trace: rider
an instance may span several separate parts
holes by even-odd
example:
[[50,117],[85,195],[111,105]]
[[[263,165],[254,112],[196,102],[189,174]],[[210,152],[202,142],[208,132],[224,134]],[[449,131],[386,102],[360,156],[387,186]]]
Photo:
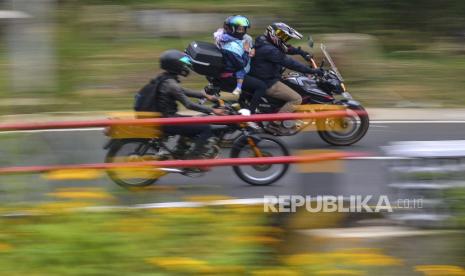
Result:
[[[301,104],[302,100],[301,96],[292,89],[280,81],[282,72],[286,68],[299,72],[307,74],[312,74],[323,75],[322,69],[314,69],[289,57],[288,55],[300,55],[307,59],[311,58],[311,54],[288,44],[289,40],[293,38],[301,39],[302,35],[294,29],[284,23],[273,23],[267,27],[264,35],[257,37],[255,43],[255,55],[252,60],[250,75],[263,80],[267,85],[266,95],[286,102],[278,112],[294,112],[296,106]],[[269,126],[272,130],[280,132],[285,132],[285,128],[281,127],[281,123],[278,121],[271,123]]]
[[253,42],[252,38],[247,33],[247,29],[250,28],[250,22],[245,16],[239,15],[228,16],[224,22],[223,28],[218,29],[214,34],[215,43],[222,52],[225,65],[224,70],[220,76],[220,85],[224,91],[231,91],[234,86],[233,94],[240,95],[243,89],[251,92],[253,96],[249,106],[250,112],[254,114],[260,100],[265,94],[267,88],[264,82],[249,75],[250,67],[250,58],[254,55]]
[[[188,97],[202,98],[206,98],[211,101],[215,101],[216,97],[208,95],[204,92],[190,90],[182,88],[180,85],[179,75],[186,77],[189,75],[191,64],[190,59],[183,53],[177,50],[169,50],[162,53],[160,60],[161,69],[165,71],[160,74],[148,84],[136,95],[135,110],[145,112],[156,112],[160,113],[162,117],[182,117],[178,112],[177,102],[179,102],[188,109],[197,111],[208,114],[222,115],[225,113],[220,109],[213,109],[209,107],[192,102]],[[194,148],[190,153],[184,155],[193,158],[209,158],[208,151],[212,145],[216,143],[210,125],[205,125],[193,124],[191,125],[166,125],[162,126],[163,132],[168,135],[179,135],[181,136],[176,149],[176,153],[185,153],[190,147],[184,137],[194,138]]]

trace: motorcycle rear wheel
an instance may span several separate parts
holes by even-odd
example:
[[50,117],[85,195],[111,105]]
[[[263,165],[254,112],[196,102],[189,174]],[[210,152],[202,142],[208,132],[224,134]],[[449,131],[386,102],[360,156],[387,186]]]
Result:
[[[149,146],[146,144],[150,141],[146,139],[124,139],[113,142],[106,155],[105,160],[106,163],[128,162],[139,162],[153,160],[157,160],[157,153],[153,151],[154,149],[150,147],[151,152],[148,151],[144,152],[137,152],[143,146]],[[155,183],[164,173],[158,172],[151,168],[145,168],[141,169],[111,169],[107,171],[107,174],[113,182],[125,188],[133,188],[149,186]]]

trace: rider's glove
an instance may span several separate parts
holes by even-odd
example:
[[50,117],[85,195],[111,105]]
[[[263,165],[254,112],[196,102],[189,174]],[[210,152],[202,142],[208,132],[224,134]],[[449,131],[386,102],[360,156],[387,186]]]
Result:
[[303,57],[306,61],[310,61],[313,56],[312,54],[301,49],[300,45],[299,47],[295,48],[294,49],[295,53]]
[[300,54],[306,61],[310,61],[313,57],[314,56],[310,53],[299,49],[300,50]]
[[314,56],[310,53],[306,53],[301,56],[307,61],[310,61],[313,57]]
[[324,76],[325,71],[323,69],[319,68],[315,68],[314,70],[313,68],[311,74],[313,74],[320,77]]

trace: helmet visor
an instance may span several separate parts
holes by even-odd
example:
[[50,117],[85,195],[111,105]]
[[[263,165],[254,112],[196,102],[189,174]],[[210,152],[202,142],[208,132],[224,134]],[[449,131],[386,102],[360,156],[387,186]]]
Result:
[[278,38],[284,42],[285,42],[289,41],[292,37],[290,36],[284,31],[280,29],[277,29],[275,33]]
[[192,62],[189,56],[185,55],[187,56],[183,56],[182,58],[178,59],[189,68],[192,68]]

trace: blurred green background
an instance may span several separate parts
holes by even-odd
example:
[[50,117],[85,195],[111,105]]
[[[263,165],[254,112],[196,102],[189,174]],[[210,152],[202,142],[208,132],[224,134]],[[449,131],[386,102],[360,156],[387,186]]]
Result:
[[[251,34],[256,37],[272,21],[284,21],[303,33],[311,33],[317,46],[322,42],[327,45],[355,98],[370,107],[464,107],[463,89],[465,85],[465,1],[337,0],[258,0],[252,1],[188,0],[0,0],[1,10],[24,12],[16,15],[0,14],[0,115],[47,112],[63,112],[131,109],[134,93],[159,71],[157,59],[162,51],[172,48],[183,50],[193,39],[211,41],[211,35],[227,15],[240,13],[248,16],[252,22]],[[167,209],[85,213],[74,212],[76,208],[101,204],[119,204],[116,199],[97,190],[66,190],[47,194],[57,198],[56,202],[18,206],[22,202],[35,196],[30,194],[30,183],[41,184],[38,180],[21,175],[20,179],[5,177],[0,215],[0,275],[106,275],[117,271],[124,275],[167,275],[206,274],[237,275],[247,271],[255,275],[412,275],[465,275],[464,268],[454,266],[464,264],[463,231],[437,237],[428,236],[375,242],[353,239],[343,242],[319,238],[304,240],[301,236],[287,235],[284,229],[273,227],[261,209],[251,210],[249,206],[233,207]],[[30,141],[32,136],[19,137],[12,135],[3,137],[5,156],[16,156],[0,160],[4,166],[24,158],[35,162],[34,156],[51,152],[58,155],[43,137],[40,146]],[[464,229],[464,191],[458,190],[446,195],[453,203],[451,211],[456,212],[457,228]],[[315,222],[314,228],[340,227],[328,214],[316,214],[309,221]],[[207,83],[204,77],[193,74],[185,82],[185,86],[199,90]],[[447,264],[440,267],[427,267],[432,263]],[[319,48],[315,46],[314,53],[321,60]],[[427,274],[442,269],[444,274]],[[52,186],[42,186],[39,191],[48,190]],[[298,41],[298,45],[305,47],[306,41]],[[55,159],[61,161],[73,155]],[[292,252],[286,255],[284,249]]]
[[[251,34],[256,36],[262,33],[266,25],[274,21],[284,21],[303,33],[313,35],[316,47],[312,51],[320,59],[319,42],[326,43],[353,95],[365,105],[373,107],[460,107],[465,105],[463,94],[465,66],[465,2],[459,1],[343,0],[328,1],[318,0],[303,1],[299,0],[279,1],[275,0],[239,1],[210,0],[180,1],[156,0],[39,0],[34,2],[38,8],[34,10],[30,2],[23,0],[3,0],[2,10],[23,10],[32,17],[24,19],[2,19],[2,39],[0,61],[0,114],[32,113],[56,111],[85,111],[131,109],[133,94],[158,72],[157,58],[162,51],[171,48],[183,49],[193,40],[211,41],[211,34],[222,25],[223,18],[230,14],[245,14],[252,22]],[[184,82],[187,87],[201,89],[206,83],[204,77],[193,74]],[[45,71],[50,72],[45,85],[35,85],[36,79],[30,77]],[[306,47],[306,40],[293,42]],[[24,60],[18,62],[18,54]],[[45,40],[41,34],[48,34]]]

